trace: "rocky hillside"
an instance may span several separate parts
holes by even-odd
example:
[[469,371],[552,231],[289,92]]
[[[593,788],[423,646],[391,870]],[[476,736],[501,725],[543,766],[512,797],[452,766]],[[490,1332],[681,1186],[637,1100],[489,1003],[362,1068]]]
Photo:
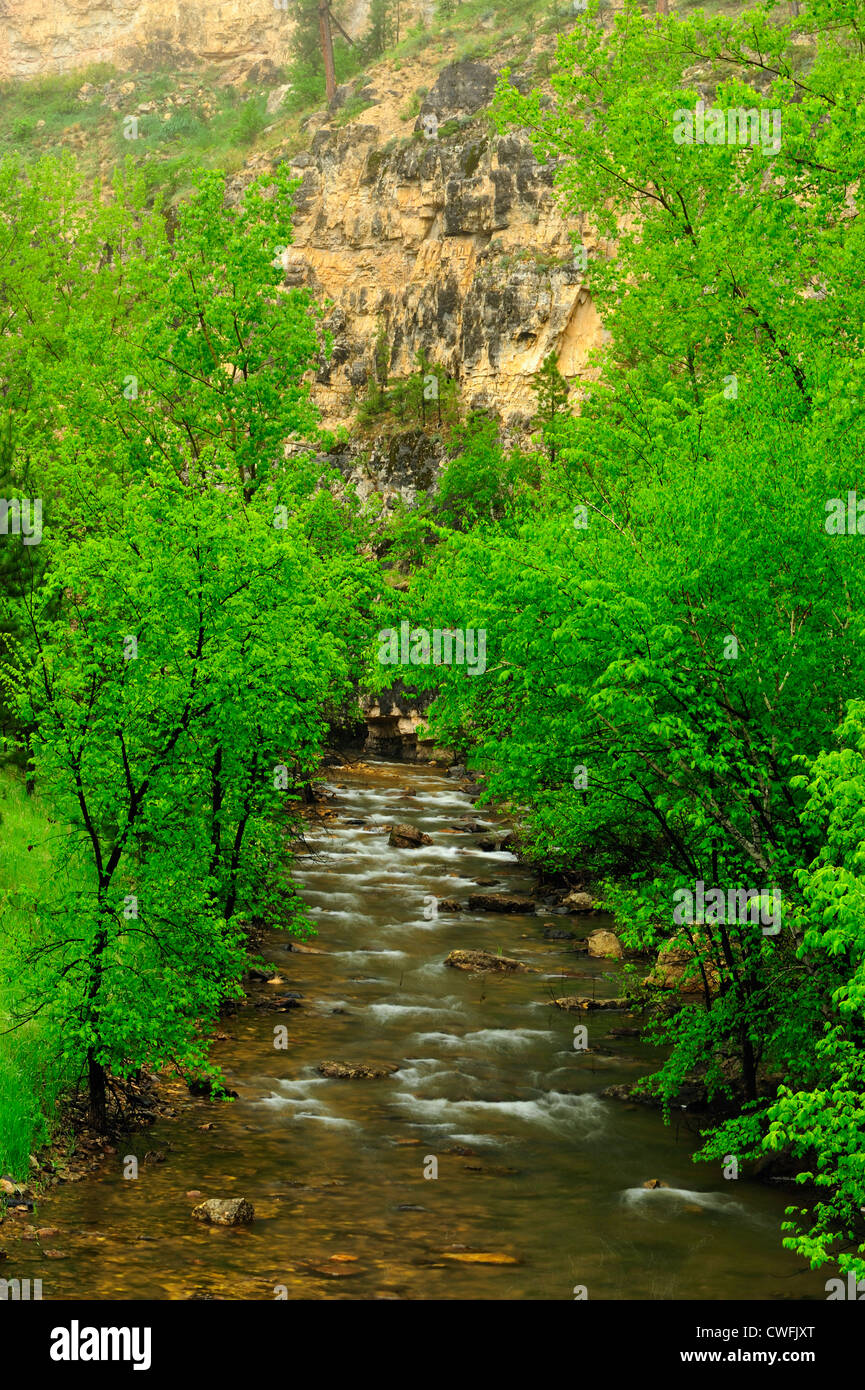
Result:
[[[87,172],[106,178],[119,158],[143,162],[152,181],[170,198],[185,197],[191,168],[201,161],[228,170],[232,197],[258,172],[287,161],[299,181],[294,245],[284,255],[286,286],[310,286],[325,308],[333,353],[322,361],[313,389],[326,427],[353,435],[337,460],[363,496],[375,490],[391,506],[397,494],[409,502],[432,486],[448,442],[436,423],[363,417],[374,388],[376,339],[388,343],[390,380],[405,381],[416,371],[419,351],[449,378],[460,413],[483,407],[498,413],[512,441],[526,440],[535,406],[531,378],[551,351],[573,385],[575,405],[603,331],[587,285],[596,246],[588,217],[568,224],[556,209],[552,168],[537,165],[524,135],[497,135],[488,116],[498,72],[507,64],[518,83],[545,84],[557,33],[577,21],[567,7],[547,0],[461,0],[452,19],[437,19],[430,4],[405,5],[402,42],[339,90],[335,108],[301,109],[280,59],[289,16],[269,0],[223,0],[215,7],[192,7],[163,0],[71,0],[62,18],[55,0],[40,8],[31,0],[0,0],[0,71],[55,73],[32,83],[7,84],[6,117],[0,109],[0,148],[20,149],[26,157],[71,150]],[[108,55],[120,66],[78,84],[56,73]],[[351,0],[339,12],[356,33],[364,29],[370,0]],[[239,138],[235,122],[246,107],[258,121]],[[574,258],[574,238],[588,248],[588,271]],[[130,116],[135,117],[136,139],[127,138]]]

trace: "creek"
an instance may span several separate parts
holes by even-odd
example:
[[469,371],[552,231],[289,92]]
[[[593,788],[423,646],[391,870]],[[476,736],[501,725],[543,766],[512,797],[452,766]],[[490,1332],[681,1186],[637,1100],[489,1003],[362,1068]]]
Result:
[[[439,768],[379,762],[329,771],[332,817],[312,823],[294,875],[319,934],[309,942],[319,954],[293,951],[286,933],[269,933],[261,950],[282,984],[256,983],[244,1008],[225,1021],[213,1054],[239,1099],[227,1105],[189,1098],[177,1082],[177,1114],[121,1141],[102,1171],[84,1181],[60,1185],[39,1202],[38,1225],[58,1228],[49,1242],[64,1258],[45,1259],[34,1242],[4,1265],[5,1277],[42,1277],[45,1299],[249,1298],[574,1299],[574,1286],[585,1286],[589,1299],[823,1299],[825,1280],[780,1247],[780,1224],[792,1191],[746,1179],[724,1180],[720,1166],[694,1165],[696,1116],[666,1128],[654,1109],[601,1098],[601,1090],[651,1071],[654,1051],[635,1038],[610,1036],[629,1019],[617,1012],[564,1013],[551,1002],[563,993],[620,994],[621,963],[575,953],[572,942],[544,938],[544,922],[583,936],[611,921],[605,917],[430,912],[430,898],[465,898],[475,890],[529,892],[534,878],[510,853],[481,851],[478,836],[452,828],[468,818],[493,826],[503,818],[474,805]],[[208,1227],[191,1218],[191,1208],[206,1197],[242,1197],[254,1203],[256,1217],[249,1227]],[[534,967],[533,972],[470,974],[442,964],[455,947],[501,952]],[[399,1068],[381,1079],[327,1080],[316,1069],[325,1059]],[[408,822],[432,836],[431,846],[395,849],[376,825]],[[303,996],[287,1014],[260,1005],[289,991]],[[590,1051],[574,1050],[574,1024],[587,1025]],[[138,1179],[123,1178],[125,1155],[139,1158]],[[275,1048],[275,1028],[288,1029],[288,1047]],[[166,1154],[164,1163],[143,1161],[154,1150]],[[650,1190],[642,1184],[655,1177],[669,1185]]]

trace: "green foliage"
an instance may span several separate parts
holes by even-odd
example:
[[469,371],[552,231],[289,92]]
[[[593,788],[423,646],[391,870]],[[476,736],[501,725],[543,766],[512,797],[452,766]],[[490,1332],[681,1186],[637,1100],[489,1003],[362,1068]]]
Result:
[[235,138],[240,145],[252,144],[266,124],[265,102],[263,98],[250,98],[242,106],[235,128]]
[[389,359],[388,343],[380,328],[375,347],[375,378],[358,412],[358,425],[365,429],[414,427],[444,429],[453,429],[459,421],[458,385],[440,365],[432,362],[423,348],[416,353],[416,371],[407,378],[395,379],[389,376]]
[[[29,484],[47,504],[37,583],[13,583],[3,595],[5,697],[28,736],[31,771],[51,814],[65,827],[69,872],[49,876],[28,916],[4,911],[1,998],[15,1038],[38,1024],[50,1041],[50,1073],[88,1082],[93,1122],[105,1124],[108,1087],[146,1066],[207,1070],[205,1031],[223,999],[239,993],[250,913],[302,923],[295,901],[268,872],[291,802],[317,765],[329,714],[349,698],[366,636],[371,570],[359,554],[358,519],[348,504],[336,506],[311,455],[283,463],[285,439],[316,434],[306,377],[320,350],[317,316],[306,292],[280,293],[276,249],[291,242],[291,183],[285,168],[248,186],[237,210],[226,208],[224,176],[204,172],[169,228],[159,208],[146,212],[141,179],[117,177],[111,199],[82,190],[71,166],[44,161],[32,186],[0,166],[7,283],[15,306],[0,342],[8,401],[17,405]],[[45,235],[59,221],[65,237]],[[106,242],[125,254],[105,257]]]
[[437,494],[430,508],[435,520],[451,530],[464,531],[477,527],[481,522],[501,520],[511,510],[519,484],[531,480],[533,463],[518,453],[505,451],[498,437],[498,424],[494,418],[480,411],[469,416],[464,426],[454,429],[458,452],[447,462],[440,479]]

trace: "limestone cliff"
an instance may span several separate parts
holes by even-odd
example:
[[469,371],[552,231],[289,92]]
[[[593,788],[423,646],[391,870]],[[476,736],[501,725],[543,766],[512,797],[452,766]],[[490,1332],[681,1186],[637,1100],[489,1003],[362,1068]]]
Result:
[[284,257],[287,284],[308,285],[333,305],[327,324],[334,336],[334,352],[315,385],[319,403],[328,425],[351,424],[356,405],[372,375],[375,334],[383,324],[390,347],[390,371],[395,378],[410,375],[419,348],[457,380],[466,406],[494,408],[508,427],[523,433],[535,406],[530,381],[547,354],[555,351],[562,374],[578,380],[590,372],[588,355],[604,335],[571,241],[575,233],[591,257],[598,249],[588,225],[565,221],[555,205],[552,169],[535,162],[528,140],[519,134],[495,135],[485,114],[496,82],[492,65],[467,62],[448,65],[423,100],[413,132],[399,117],[424,69],[383,71],[372,89],[363,89],[370,106],[344,128],[331,119],[319,119],[308,150],[289,159],[299,179],[295,242]]
[[245,57],[282,61],[290,26],[289,13],[269,0],[215,0],[211,3],[192,3],[188,0],[0,0],[0,78],[24,78],[77,70],[96,62],[111,62],[132,71],[152,61],[218,62]]

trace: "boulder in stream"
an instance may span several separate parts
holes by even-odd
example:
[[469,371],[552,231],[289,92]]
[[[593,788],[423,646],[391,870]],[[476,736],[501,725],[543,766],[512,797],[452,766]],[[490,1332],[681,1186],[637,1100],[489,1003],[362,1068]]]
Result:
[[378,1067],[360,1063],[354,1063],[350,1064],[338,1061],[327,1061],[320,1063],[317,1069],[322,1076],[332,1079],[379,1079],[387,1076],[398,1070],[398,1066],[392,1065]]
[[578,1012],[596,1010],[626,1010],[629,1006],[629,1001],[625,998],[616,997],[610,998],[596,998],[575,995],[562,997],[554,1000],[556,1007],[569,1012]]
[[526,971],[531,968],[516,959],[480,950],[452,950],[445,960],[443,964],[460,970],[505,972]]
[[512,914],[535,913],[535,903],[533,899],[523,895],[490,892],[470,895],[468,905],[470,911],[482,911]]
[[590,957],[597,957],[604,958],[613,957],[621,960],[624,956],[624,950],[617,936],[612,931],[602,929],[591,933],[588,939],[588,953]]
[[254,1207],[248,1200],[241,1198],[221,1199],[213,1198],[197,1205],[192,1212],[193,1217],[203,1222],[216,1225],[233,1226],[248,1224],[254,1220]]
[[393,846],[401,848],[418,848],[422,846],[432,844],[431,836],[425,834],[415,827],[407,824],[394,824],[389,837],[388,843]]
[[573,891],[564,900],[564,904],[570,911],[575,913],[592,912],[596,909],[596,903],[594,898],[588,893],[580,891]]

